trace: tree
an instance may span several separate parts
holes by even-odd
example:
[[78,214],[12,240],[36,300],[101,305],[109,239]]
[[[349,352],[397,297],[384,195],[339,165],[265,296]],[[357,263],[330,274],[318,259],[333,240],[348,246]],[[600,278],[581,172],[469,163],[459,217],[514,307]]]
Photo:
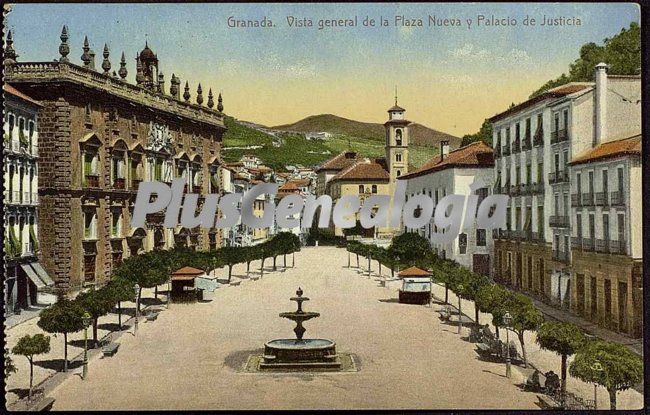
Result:
[[30,379],[28,399],[31,400],[33,387],[33,370],[34,356],[36,355],[48,353],[50,350],[50,337],[42,334],[36,334],[32,336],[26,335],[19,339],[17,344],[12,348],[12,354],[25,356],[28,360],[30,365]]
[[114,304],[117,303],[118,315],[118,320],[119,330],[122,330],[122,314],[121,301],[135,301],[135,296],[133,288],[134,286],[131,282],[123,279],[113,279],[106,285],[106,289],[109,290],[111,296]]
[[5,378],[8,378],[12,373],[16,373],[17,369],[13,362],[12,358],[9,354],[9,350],[6,348],[4,349],[5,361]]
[[64,336],[64,372],[67,372],[68,363],[67,354],[67,348],[68,344],[67,337],[68,333],[78,332],[84,328],[82,317],[84,313],[84,310],[80,303],[61,298],[58,302],[41,312],[39,316],[39,320],[37,324],[40,328],[49,333],[62,333]]
[[505,301],[492,312],[493,316],[502,327],[504,326],[503,317],[506,311],[510,312],[512,318],[512,322],[510,327],[516,334],[521,345],[524,367],[527,367],[527,356],[524,339],[525,331],[537,330],[544,320],[543,316],[539,310],[535,308],[531,300],[527,297],[521,294],[514,294],[509,292],[510,295],[506,297]]
[[220,259],[224,264],[228,266],[228,282],[232,281],[231,280],[232,274],[232,270],[233,266],[243,261],[244,260],[243,253],[239,247],[224,247],[219,249],[217,254]]
[[242,247],[242,256],[246,263],[246,274],[248,278],[250,271],[250,266],[251,262],[255,260],[260,259],[261,255],[261,252],[258,246],[251,246],[247,247]]
[[604,39],[603,45],[598,45],[592,42],[585,44],[580,48],[579,57],[571,64],[568,72],[553,80],[547,82],[529,97],[532,98],[541,94],[552,88],[571,82],[579,82],[592,81],[595,66],[602,61],[609,65],[608,73],[616,75],[637,75],[641,65],[641,32],[639,24],[631,21],[629,28],[623,28],[620,33],[609,39]]
[[474,142],[482,141],[491,147],[492,145],[492,123],[487,119],[485,119],[478,132],[473,134],[467,134],[463,136],[460,146],[463,147]]
[[[490,284],[486,277],[475,273],[459,265],[456,270],[458,282],[456,288],[456,292],[466,299],[474,302],[475,314],[475,320],[476,324],[479,324],[479,306],[476,300],[480,289],[485,285]],[[462,285],[462,289],[458,289],[458,285]]]
[[536,341],[542,349],[553,351],[561,356],[561,396],[564,397],[566,392],[567,364],[567,358],[575,353],[585,343],[585,337],[583,332],[575,325],[570,323],[554,322],[544,322],[537,332]]
[[426,262],[431,251],[429,241],[417,233],[407,232],[393,238],[391,245],[388,249],[392,250],[399,259],[399,263],[405,266],[414,266],[427,267]]
[[92,290],[88,292],[80,294],[74,301],[80,303],[84,310],[90,314],[92,318],[93,342],[96,348],[98,342],[97,331],[98,318],[109,313],[115,303],[111,290],[104,287],[98,290]]
[[[617,404],[617,392],[628,389],[643,381],[643,363],[642,358],[631,351],[625,345],[598,340],[588,342],[581,348],[577,352],[569,367],[569,374],[581,380],[601,385],[607,389],[610,399],[610,409],[615,411]],[[603,371],[597,371],[592,368],[597,361],[602,367]]]

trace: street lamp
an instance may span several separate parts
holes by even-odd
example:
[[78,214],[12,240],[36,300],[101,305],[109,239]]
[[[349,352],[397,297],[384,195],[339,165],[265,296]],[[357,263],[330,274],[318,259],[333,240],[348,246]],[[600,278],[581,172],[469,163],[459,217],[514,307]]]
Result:
[[461,300],[461,294],[460,294],[464,288],[462,284],[461,284],[457,286],[458,295],[457,293],[458,301],[458,311],[459,309],[458,317],[459,321],[458,322],[458,334],[462,333],[461,332],[462,322]]
[[138,334],[137,333],[138,324],[139,306],[139,296],[140,288],[139,284],[136,283],[134,287],[135,299],[135,312],[134,331],[134,335]]
[[506,377],[509,378],[511,377],[511,366],[510,353],[509,332],[509,328],[512,322],[512,317],[507,310],[503,317],[503,321],[505,325],[506,331]]
[[[598,374],[604,371],[604,369],[601,363],[597,360],[596,359],[590,367],[591,369],[592,370]],[[598,384],[594,381],[594,410],[598,410],[597,403],[597,388]]]
[[168,310],[170,305],[171,289],[171,267],[168,266],[167,268],[168,274],[168,289],[166,303],[166,307]]
[[87,377],[88,371],[88,358],[87,354],[88,346],[87,348],[88,336],[88,328],[91,322],[92,317],[86,310],[82,317],[82,323],[84,327],[84,348],[83,365],[82,378],[84,381]]

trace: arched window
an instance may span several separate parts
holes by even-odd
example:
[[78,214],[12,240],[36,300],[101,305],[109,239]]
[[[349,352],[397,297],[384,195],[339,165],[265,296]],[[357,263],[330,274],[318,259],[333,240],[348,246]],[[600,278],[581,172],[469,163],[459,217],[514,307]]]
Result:
[[377,185],[374,185],[373,183],[372,188],[372,192],[373,194],[377,193]]
[[401,170],[397,170],[396,175],[397,177],[401,176]]
[[402,161],[402,157],[401,153],[397,153],[395,156],[395,158],[396,162],[400,162]]
[[396,129],[395,136],[396,134],[396,144],[397,146],[401,146],[402,144],[402,130],[400,129]]
[[359,185],[359,191],[360,195],[362,193],[364,193],[364,187],[363,185]]

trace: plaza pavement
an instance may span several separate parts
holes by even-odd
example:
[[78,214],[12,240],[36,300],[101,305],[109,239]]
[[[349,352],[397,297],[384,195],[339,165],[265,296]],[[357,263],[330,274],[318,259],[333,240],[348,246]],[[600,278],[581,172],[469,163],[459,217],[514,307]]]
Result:
[[[517,385],[525,381],[520,371],[514,370],[512,379],[505,378],[503,364],[478,360],[473,344],[460,339],[455,327],[442,323],[435,312],[440,306],[416,306],[397,303],[397,282],[381,288],[374,277],[377,270],[373,260],[373,278],[367,278],[354,268],[347,269],[347,254],[342,248],[305,248],[296,255],[296,267],[266,273],[261,280],[243,280],[242,285],[221,288],[215,292],[214,301],[191,304],[174,304],[160,315],[157,321],[140,324],[137,336],[122,336],[120,349],[114,357],[91,359],[87,381],[73,375],[48,394],[55,399],[53,409],[301,409],[323,408],[342,409],[391,408],[498,408],[537,409],[536,394],[522,391]],[[338,352],[353,353],[359,370],[355,373],[303,374],[246,374],[239,371],[250,353],[261,353],[264,342],[274,338],[293,337],[291,321],[278,317],[278,312],[295,310],[295,303],[288,301],[299,285],[310,299],[304,309],[320,312],[322,317],[306,322],[306,337],[323,337],[336,341]],[[532,333],[527,338],[530,361],[543,371],[559,369],[559,356],[538,349]],[[619,408],[639,408],[643,398],[636,390],[619,393]],[[592,398],[593,386],[570,378],[568,388],[584,398]],[[463,300],[463,312],[473,318],[473,304]],[[607,396],[601,387],[598,407],[607,408]],[[234,269],[235,276],[245,275],[245,264]],[[436,286],[436,297],[442,298],[445,290]],[[489,315],[481,315],[482,323],[490,321]],[[450,302],[457,304],[457,298],[450,292]],[[53,346],[63,342],[53,338]],[[250,268],[258,270],[258,262]]]

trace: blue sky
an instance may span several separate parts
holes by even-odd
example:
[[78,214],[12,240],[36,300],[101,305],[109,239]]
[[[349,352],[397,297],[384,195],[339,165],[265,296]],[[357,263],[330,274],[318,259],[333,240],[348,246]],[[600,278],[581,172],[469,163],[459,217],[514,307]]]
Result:
[[[189,80],[193,92],[200,81],[204,90],[223,91],[226,112],[240,118],[271,125],[291,122],[311,114],[330,113],[366,121],[383,121],[392,100],[394,86],[398,85],[401,105],[407,108],[409,119],[458,135],[476,131],[483,119],[506,108],[509,103],[521,101],[544,82],[561,74],[578,55],[579,47],[586,42],[601,42],[640,18],[637,4],[571,4],[390,4],[97,4],[18,4],[8,16],[7,25],[14,33],[15,47],[22,61],[45,61],[57,58],[61,27],[66,24],[70,31],[71,60],[78,63],[84,36],[88,37],[99,58],[105,42],[109,45],[113,68],[119,68],[119,55],[125,50],[131,80],[135,73],[134,57],[146,40],[159,57],[168,84],[172,71],[184,81]],[[388,17],[390,27],[332,29],[288,28],[285,19],[290,16],[311,18],[316,26],[320,18]],[[517,18],[518,25],[513,27],[472,27],[437,28],[427,26],[429,14],[444,18],[476,19],[478,15]],[[541,19],[542,15],[580,17],[582,26],[546,27],[523,27],[522,22],[526,14]],[[260,19],[265,16],[275,23],[275,28],[227,28],[228,16],[240,19]],[[423,19],[425,28],[394,27],[394,15]]]

